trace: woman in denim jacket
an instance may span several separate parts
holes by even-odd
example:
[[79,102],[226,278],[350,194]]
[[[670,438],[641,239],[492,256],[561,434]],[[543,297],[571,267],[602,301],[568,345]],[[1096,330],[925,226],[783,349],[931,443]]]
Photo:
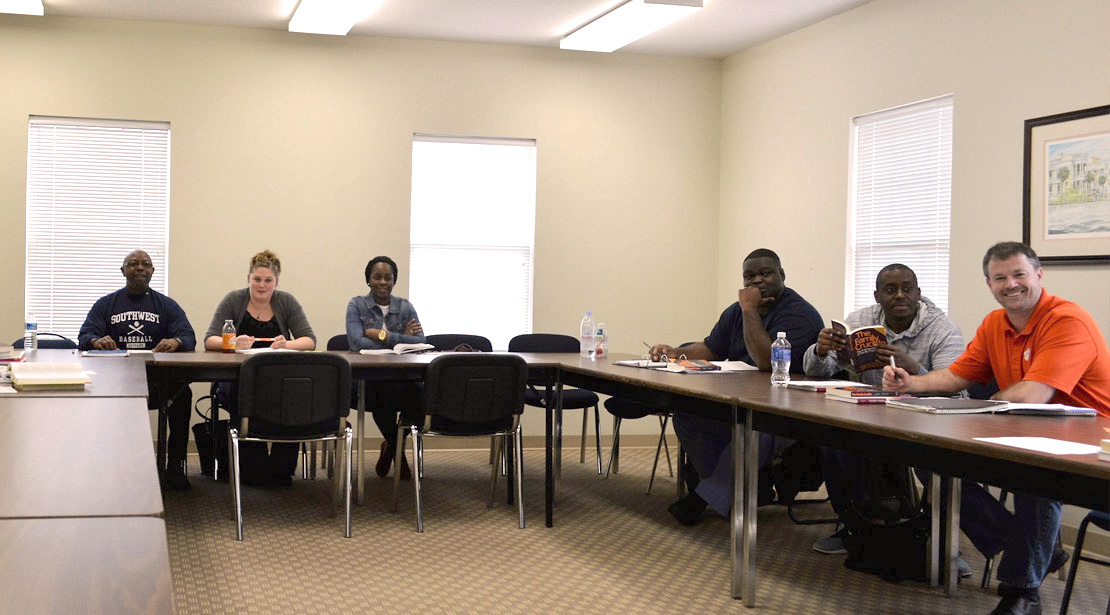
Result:
[[[371,288],[367,295],[353,297],[348,304],[346,314],[346,330],[350,351],[357,352],[364,349],[392,348],[399,343],[424,343],[425,337],[415,309],[408,300],[391,294],[398,277],[397,264],[388,256],[377,256],[370,260],[365,269],[366,284]],[[371,409],[374,419],[384,438],[379,459],[376,465],[376,473],[381,477],[387,476],[395,454],[396,440],[396,413],[420,408],[420,388],[414,383],[381,383],[367,390],[367,407]],[[403,481],[411,478],[407,459],[403,459],[401,474]]]

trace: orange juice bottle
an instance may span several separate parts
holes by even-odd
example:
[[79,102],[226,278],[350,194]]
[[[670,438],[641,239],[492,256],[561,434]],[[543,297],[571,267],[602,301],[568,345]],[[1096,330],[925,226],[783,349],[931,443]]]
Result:
[[221,351],[230,353],[235,351],[235,346],[236,330],[233,321],[229,319],[224,321],[225,322],[222,328],[222,338]]

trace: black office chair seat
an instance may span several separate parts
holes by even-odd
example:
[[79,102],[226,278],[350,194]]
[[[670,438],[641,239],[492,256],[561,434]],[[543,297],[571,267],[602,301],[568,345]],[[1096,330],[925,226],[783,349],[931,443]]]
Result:
[[618,397],[605,400],[604,405],[607,411],[614,416],[614,425],[610,456],[604,477],[608,478],[610,472],[619,473],[620,428],[623,420],[639,419],[651,415],[658,416],[661,428],[648,486],[646,493],[650,494],[653,484],[661,451],[665,451],[668,467],[669,476],[675,476],[666,439],[666,429],[671,413],[666,410],[662,410],[634,401]]
[[461,346],[470,348],[471,350],[479,352],[493,352],[492,344],[489,339],[481,335],[465,334],[435,334],[426,336],[426,343],[434,345],[436,351],[451,351]]
[[[563,409],[584,409],[592,407],[599,404],[599,398],[597,394],[591,391],[582,389],[564,388],[563,393]],[[544,395],[534,388],[530,387],[525,390],[524,397],[524,403],[527,405],[540,408],[544,408],[548,405],[545,402]]]
[[[39,332],[37,335],[38,348],[45,349],[78,349],[77,343],[62,335],[48,332]],[[24,349],[24,338],[20,337],[12,343],[13,348],[18,349]]]

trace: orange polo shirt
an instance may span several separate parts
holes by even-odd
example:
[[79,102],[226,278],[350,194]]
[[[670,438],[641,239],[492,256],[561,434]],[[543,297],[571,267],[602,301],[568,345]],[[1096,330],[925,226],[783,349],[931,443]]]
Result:
[[1002,390],[1022,380],[1036,381],[1057,389],[1051,402],[1093,408],[1104,416],[1110,416],[1110,350],[1091,316],[1077,304],[1050,295],[1042,288],[1042,294],[1028,322],[1021,332],[1014,330],[1003,309],[995,310],[986,316],[966,350],[948,369],[961,378],[976,382],[987,382],[993,377]]

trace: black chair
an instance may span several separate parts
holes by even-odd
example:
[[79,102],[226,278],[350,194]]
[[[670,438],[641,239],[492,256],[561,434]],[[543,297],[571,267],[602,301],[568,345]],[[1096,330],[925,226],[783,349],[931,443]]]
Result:
[[249,356],[240,367],[239,400],[240,424],[229,429],[229,447],[231,454],[233,498],[238,540],[243,541],[240,475],[240,441],[277,443],[319,441],[344,441],[343,471],[338,473],[329,511],[333,516],[339,487],[344,486],[345,537],[351,536],[351,502],[352,432],[345,420],[349,413],[349,397],[351,370],[349,362],[340,355],[297,353],[269,353]]
[[[1090,511],[1080,524],[1078,530],[1073,554],[1061,603],[1060,615],[1066,615],[1068,608],[1078,566],[1080,560],[1105,566],[1110,567],[1110,561],[1082,555],[1082,550],[1088,525],[1092,523],[1103,530],[1110,531],[1110,512],[1100,511]],[[1110,614],[1110,600],[1108,600],[1106,613]]]
[[661,451],[665,449],[669,476],[674,476],[673,468],[670,457],[669,446],[666,440],[666,429],[671,415],[670,411],[653,408],[641,403],[618,397],[611,397],[604,402],[605,409],[614,417],[613,437],[610,456],[605,473],[607,479],[610,472],[619,473],[620,428],[623,420],[644,418],[650,415],[658,416],[661,429],[648,486],[646,493],[650,494],[656,472]]
[[468,347],[474,351],[479,352],[493,352],[492,344],[488,338],[479,335],[463,334],[435,334],[426,336],[426,343],[434,345],[436,351],[451,351],[463,346]]
[[[77,349],[78,345],[74,341],[63,335],[46,332],[40,332],[37,334],[38,342],[38,347],[44,349]],[[18,349],[24,349],[24,338],[20,337],[12,343],[13,348]]]
[[[417,532],[423,532],[422,479],[424,464],[423,436],[434,435],[465,437],[474,436],[497,436],[498,447],[508,437],[512,436],[514,467],[513,476],[520,529],[525,527],[522,487],[522,438],[519,418],[523,410],[523,394],[527,376],[527,364],[518,356],[503,354],[473,353],[453,353],[438,356],[429,363],[424,380],[423,408],[419,415],[402,416],[398,424],[397,465],[403,456],[406,431],[412,434],[415,467],[413,478],[417,520]],[[495,500],[498,468],[495,464],[491,472],[490,508]],[[397,509],[400,480],[399,472],[394,474],[393,509]]]
[[[587,408],[593,406],[594,414],[597,474],[602,475],[602,461],[599,416],[599,399],[596,393],[582,389],[564,388],[562,409],[583,409],[582,434],[580,449],[580,463],[584,463],[587,429]],[[534,333],[518,335],[510,340],[508,348],[509,352],[556,353],[580,353],[580,341],[569,335]],[[543,380],[530,378],[525,394],[524,403],[531,406],[546,409],[554,404],[554,391]],[[562,415],[555,417],[555,431],[554,436],[556,481],[561,473]],[[544,388],[542,395],[537,388],[541,384]]]

